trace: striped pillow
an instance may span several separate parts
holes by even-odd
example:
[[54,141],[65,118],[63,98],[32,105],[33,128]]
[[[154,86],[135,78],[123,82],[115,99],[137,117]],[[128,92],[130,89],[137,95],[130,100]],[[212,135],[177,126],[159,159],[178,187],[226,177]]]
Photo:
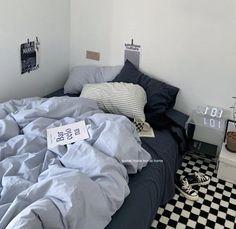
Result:
[[146,93],[142,87],[136,84],[129,83],[125,83],[121,82],[121,83],[116,82],[114,83],[86,84],[84,86],[80,96],[86,98],[92,99],[96,101],[100,109],[108,113],[121,114],[134,119],[138,121],[144,122],[145,120],[144,107],[147,102]]

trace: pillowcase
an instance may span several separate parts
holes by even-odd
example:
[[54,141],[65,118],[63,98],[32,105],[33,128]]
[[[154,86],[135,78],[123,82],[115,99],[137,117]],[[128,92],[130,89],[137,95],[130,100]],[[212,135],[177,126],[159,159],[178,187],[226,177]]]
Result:
[[143,88],[137,85],[130,83],[102,83],[100,84],[87,84],[84,86],[80,96],[85,98],[92,99],[97,101],[98,107],[104,111],[110,113],[121,114],[134,119],[138,121],[144,122],[145,120],[144,107],[147,101],[146,94]]
[[122,67],[123,66],[77,66],[73,68],[72,69],[68,78],[64,86],[64,94],[79,94],[81,91],[84,85],[88,83],[100,83],[110,81],[114,79],[117,74],[121,71]]
[[164,112],[170,109],[175,105],[176,97],[178,93],[179,89],[166,83],[150,77],[146,75],[141,72],[128,60],[126,60],[125,64],[120,73],[116,77],[112,82],[124,82],[129,83],[138,84],[143,87],[146,92],[147,96],[147,103],[145,107],[145,113],[147,121],[151,123],[157,116],[156,115]]

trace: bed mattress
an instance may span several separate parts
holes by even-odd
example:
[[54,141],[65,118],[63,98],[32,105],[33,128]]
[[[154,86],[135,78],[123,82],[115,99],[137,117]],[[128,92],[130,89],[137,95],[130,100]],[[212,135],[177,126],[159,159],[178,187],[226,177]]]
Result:
[[[142,171],[134,175],[129,175],[129,183],[130,193],[121,208],[113,215],[112,220],[106,228],[107,229],[128,229],[132,228],[139,229],[144,229],[149,228],[156,213],[157,208],[172,198],[175,192],[175,174],[181,163],[183,152],[180,152],[178,144],[168,129],[164,129],[162,130],[154,130],[155,134],[155,138],[142,138],[142,146],[152,155],[152,159]],[[184,125],[188,116],[176,111],[172,113],[172,117]],[[60,89],[46,97],[59,96],[64,96],[63,89]],[[184,137],[180,128],[175,127],[175,130],[184,143]]]
[[105,228],[109,229],[128,228],[142,229],[149,228],[156,213],[158,206],[165,203],[172,198],[175,192],[175,186],[174,184],[175,174],[180,165],[182,158],[182,156],[179,152],[177,144],[168,130],[159,131],[155,130],[155,138],[142,138],[142,146],[152,155],[152,160],[140,173],[129,176],[130,180],[129,181],[130,194],[126,199],[122,207],[117,211],[109,225]]

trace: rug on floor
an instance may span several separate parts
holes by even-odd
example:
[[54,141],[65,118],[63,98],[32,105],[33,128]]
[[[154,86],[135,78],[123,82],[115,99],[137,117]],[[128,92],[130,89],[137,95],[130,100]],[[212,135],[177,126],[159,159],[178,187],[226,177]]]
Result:
[[222,180],[217,178],[216,162],[208,158],[200,157],[191,153],[187,153],[184,157],[182,164],[177,173],[180,175],[197,172],[205,174],[211,177],[210,185],[198,187],[194,185],[194,189],[198,190],[199,198],[197,201],[191,201],[182,196],[176,188],[176,193],[173,198],[165,205],[158,208],[156,216],[151,226],[151,229],[156,228],[158,229],[163,228],[178,228],[182,229],[187,228],[189,229],[194,228],[212,228],[221,229],[227,228],[232,229],[236,228],[236,185]]

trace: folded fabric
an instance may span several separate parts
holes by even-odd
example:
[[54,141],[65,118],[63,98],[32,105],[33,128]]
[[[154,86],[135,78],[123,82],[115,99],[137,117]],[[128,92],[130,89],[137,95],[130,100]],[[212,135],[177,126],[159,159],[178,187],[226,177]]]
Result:
[[0,119],[0,142],[6,141],[13,137],[18,135],[20,131],[20,130],[16,122],[13,120],[2,119],[1,121]]

